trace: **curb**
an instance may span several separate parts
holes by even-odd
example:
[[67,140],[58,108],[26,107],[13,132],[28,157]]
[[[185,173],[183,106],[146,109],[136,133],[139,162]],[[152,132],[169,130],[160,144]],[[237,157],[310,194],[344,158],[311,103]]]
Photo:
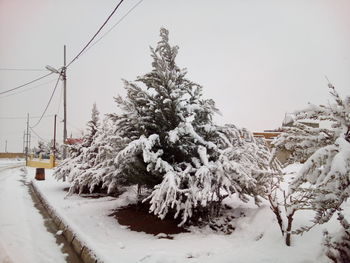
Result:
[[88,247],[86,245],[83,241],[78,238],[69,225],[62,220],[57,214],[56,212],[48,203],[43,197],[40,192],[32,182],[30,182],[29,186],[47,211],[52,220],[59,230],[63,231],[63,235],[67,241],[73,248],[77,254],[84,263],[104,263],[97,259],[95,253]]

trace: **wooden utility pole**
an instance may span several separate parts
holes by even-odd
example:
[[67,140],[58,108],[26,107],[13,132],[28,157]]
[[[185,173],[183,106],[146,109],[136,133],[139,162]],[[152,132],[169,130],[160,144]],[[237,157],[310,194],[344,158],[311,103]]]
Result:
[[27,136],[26,143],[25,153],[26,155],[26,166],[28,166],[28,154],[29,148],[28,150],[29,146],[28,144],[29,142],[29,112],[27,115],[27,129],[26,138]]
[[24,130],[23,139],[23,148],[22,152],[25,153],[25,139],[26,133]]
[[66,67],[66,45],[64,45],[64,65],[62,69],[62,73],[64,88],[64,120],[63,135],[63,158],[64,160],[67,156],[67,149],[66,145],[67,133],[67,126],[66,128],[67,120],[67,86]]
[[55,165],[56,155],[56,122],[57,116],[55,113],[54,120],[54,135],[53,150],[53,162]]

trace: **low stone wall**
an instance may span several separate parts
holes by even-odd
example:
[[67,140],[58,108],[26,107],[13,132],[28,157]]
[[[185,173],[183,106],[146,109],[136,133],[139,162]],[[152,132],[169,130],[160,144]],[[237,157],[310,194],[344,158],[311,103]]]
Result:
[[25,158],[25,154],[23,153],[0,153],[0,158]]

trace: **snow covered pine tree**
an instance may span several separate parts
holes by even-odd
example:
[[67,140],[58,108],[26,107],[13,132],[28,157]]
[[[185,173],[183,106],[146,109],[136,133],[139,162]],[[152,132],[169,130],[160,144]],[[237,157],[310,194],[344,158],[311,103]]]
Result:
[[55,171],[54,175],[57,180],[63,180],[66,176],[69,182],[71,182],[70,193],[77,191],[81,192],[86,191],[85,186],[81,181],[84,177],[81,177],[82,173],[93,165],[96,154],[96,149],[91,146],[95,136],[98,130],[99,122],[99,113],[97,109],[96,104],[94,104],[92,110],[91,116],[91,120],[87,124],[87,133],[84,135],[82,145],[74,145],[69,148],[70,152],[70,157],[62,161]]
[[112,176],[107,176],[105,182],[114,185],[118,182],[126,184],[137,184],[148,189],[144,202],[150,202],[150,211],[162,218],[170,212],[174,213],[175,218],[181,216],[181,225],[195,214],[201,216],[204,220],[219,214],[222,200],[230,194],[237,193],[240,198],[246,200],[245,194],[257,196],[257,189],[267,190],[266,183],[257,186],[257,182],[263,178],[263,167],[259,164],[250,169],[249,162],[257,163],[260,159],[250,158],[254,155],[259,156],[257,148],[251,147],[251,151],[246,151],[255,141],[248,142],[241,138],[242,132],[234,126],[219,127],[213,124],[212,117],[217,110],[213,101],[202,99],[202,87],[185,78],[186,70],[179,68],[175,63],[178,47],[170,47],[167,30],[163,27],[160,32],[161,39],[155,49],[151,48],[153,63],[151,72],[141,77],[137,78],[136,82],[125,81],[126,98],[117,97],[116,102],[124,113],[110,115],[116,122],[118,135],[130,141],[126,147],[118,153],[115,159],[116,171]]
[[78,193],[87,192],[91,193],[95,192],[104,193],[106,192],[112,195],[118,195],[123,190],[118,187],[117,182],[111,183],[110,179],[114,178],[113,174],[118,171],[114,162],[114,160],[119,151],[125,147],[128,140],[122,138],[118,135],[114,121],[108,117],[103,121],[103,125],[99,128],[94,136],[90,147],[84,152],[82,160],[85,164],[84,169],[81,169],[80,175],[72,183],[70,193],[74,193],[79,189]]

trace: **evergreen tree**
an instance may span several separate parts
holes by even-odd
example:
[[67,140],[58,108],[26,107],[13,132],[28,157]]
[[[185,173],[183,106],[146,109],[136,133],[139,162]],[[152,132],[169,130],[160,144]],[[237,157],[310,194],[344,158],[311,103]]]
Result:
[[114,162],[114,160],[117,154],[125,145],[125,144],[122,138],[116,134],[116,130],[111,118],[105,119],[101,128],[97,130],[97,131],[92,139],[91,145],[84,151],[82,159],[84,163],[80,169],[80,173],[72,181],[69,193],[71,194],[76,192],[80,193],[89,192],[100,192],[104,191],[110,194],[118,194],[120,190],[117,186],[117,183],[113,183],[109,181],[116,169]]
[[[54,175],[57,180],[61,180],[65,177],[67,177],[69,182],[74,182],[78,178],[80,178],[81,173],[89,168],[94,164],[94,160],[96,156],[96,149],[91,146],[94,138],[98,130],[99,122],[99,113],[97,109],[96,104],[94,104],[92,110],[91,116],[91,120],[87,124],[87,131],[83,138],[83,141],[81,145],[74,145],[69,147],[70,157],[63,161],[55,170]],[[81,193],[84,189],[84,187],[78,189]],[[75,189],[74,187],[71,189]]]
[[[248,142],[240,138],[242,131],[233,126],[219,127],[213,124],[212,117],[217,111],[213,101],[202,99],[202,87],[185,78],[187,71],[178,67],[175,63],[178,47],[170,47],[167,29],[161,29],[160,34],[161,38],[156,48],[151,50],[153,60],[151,72],[141,77],[137,78],[136,82],[124,82],[127,93],[126,99],[117,96],[116,101],[124,113],[111,115],[116,123],[117,131],[120,136],[130,141],[127,146],[118,153],[115,159],[116,171],[113,175],[114,181],[127,184],[136,184],[147,187],[151,192],[145,200],[150,202],[150,211],[162,218],[169,212],[173,211],[176,217],[181,216],[183,224],[196,213],[202,213],[208,217],[218,215],[222,200],[228,195],[235,193],[246,201],[246,195],[257,195],[257,183],[262,172],[267,167],[260,167],[259,159],[253,159],[261,153],[254,147],[255,141]],[[255,164],[254,168],[249,167],[251,163]]]
[[[91,146],[93,139],[93,138],[98,130],[99,122],[99,113],[97,109],[96,103],[94,103],[91,112],[91,119],[87,124],[87,133],[84,135],[83,140],[83,147],[85,147],[87,148]],[[87,158],[89,158],[88,156]]]

